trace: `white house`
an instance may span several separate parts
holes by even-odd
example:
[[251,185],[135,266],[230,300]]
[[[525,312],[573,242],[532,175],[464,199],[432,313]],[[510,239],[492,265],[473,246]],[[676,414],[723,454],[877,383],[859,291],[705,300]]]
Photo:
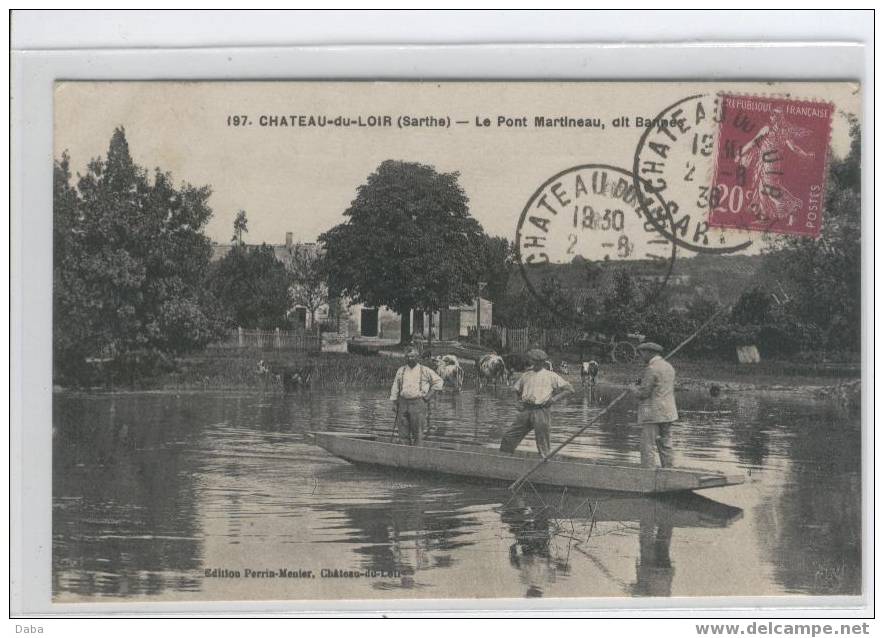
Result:
[[[367,307],[361,304],[349,305],[347,326],[349,336],[354,337],[389,339],[399,339],[402,319],[400,315],[385,307],[377,308]],[[469,331],[476,328],[476,301],[471,304],[452,307],[432,314],[433,339],[452,340],[469,335]],[[430,314],[416,310],[411,312],[411,334],[419,334],[426,338],[430,336],[431,325]],[[493,315],[493,303],[483,297],[480,301],[480,322],[482,328],[491,328]]]

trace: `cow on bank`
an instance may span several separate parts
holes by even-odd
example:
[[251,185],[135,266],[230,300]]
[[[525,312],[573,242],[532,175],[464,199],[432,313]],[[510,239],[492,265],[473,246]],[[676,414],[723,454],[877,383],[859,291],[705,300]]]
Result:
[[300,389],[309,389],[315,370],[314,365],[308,365],[298,368],[285,368],[282,374],[282,379],[283,391],[287,393],[296,391]]
[[464,371],[455,355],[448,354],[436,359],[436,370],[438,375],[442,378],[445,385],[452,387],[459,393],[462,389],[464,381]]
[[285,366],[270,364],[262,359],[257,363],[255,371],[261,381],[265,392],[275,386],[282,386],[283,392],[288,393],[303,389],[307,389],[311,386],[311,382],[315,372],[315,367],[312,363],[301,367]]
[[500,383],[507,384],[509,373],[503,358],[496,354],[487,354],[480,358],[477,364],[477,388],[481,389],[490,383],[496,386]]
[[586,385],[595,386],[597,381],[597,376],[599,372],[599,364],[594,360],[581,362],[581,368],[580,372],[582,385],[585,387]]

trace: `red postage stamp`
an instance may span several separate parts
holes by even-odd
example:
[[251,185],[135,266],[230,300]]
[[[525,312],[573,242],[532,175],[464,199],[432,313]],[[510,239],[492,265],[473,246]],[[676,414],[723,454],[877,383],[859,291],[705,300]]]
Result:
[[817,237],[820,233],[833,105],[825,102],[801,101],[787,99],[723,94],[721,98],[722,114],[720,121],[709,220],[710,227],[735,228]]

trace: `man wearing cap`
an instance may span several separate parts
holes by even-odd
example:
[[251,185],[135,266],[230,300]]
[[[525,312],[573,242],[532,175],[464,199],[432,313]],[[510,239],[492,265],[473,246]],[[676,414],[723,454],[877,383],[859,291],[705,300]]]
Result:
[[534,430],[537,448],[542,457],[548,457],[550,450],[550,406],[574,392],[572,385],[555,373],[545,367],[548,356],[543,350],[533,349],[526,353],[533,367],[524,373],[515,384],[513,388],[518,398],[520,414],[504,434],[500,447],[501,451],[512,453],[529,431]]
[[661,467],[673,467],[673,452],[671,444],[670,431],[671,426],[678,418],[675,400],[674,387],[675,373],[674,368],[662,357],[663,347],[655,343],[645,341],[636,348],[647,365],[639,385],[635,389],[638,400],[637,422],[642,426],[641,441],[641,464],[645,467],[656,467],[656,453],[659,453]]
[[397,370],[392,386],[390,397],[396,417],[396,423],[400,440],[409,445],[421,445],[428,417],[428,404],[434,392],[442,388],[444,384],[442,379],[431,368],[418,364],[418,351],[414,348],[410,348],[405,352],[406,364]]

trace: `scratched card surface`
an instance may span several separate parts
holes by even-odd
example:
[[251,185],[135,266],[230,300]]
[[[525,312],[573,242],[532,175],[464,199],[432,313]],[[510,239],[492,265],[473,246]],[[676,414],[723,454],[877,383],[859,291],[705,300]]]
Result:
[[493,82],[58,82],[55,88],[52,581],[54,601],[455,599],[543,597],[615,598],[689,596],[858,596],[862,593],[860,365],[861,93],[859,83]]

